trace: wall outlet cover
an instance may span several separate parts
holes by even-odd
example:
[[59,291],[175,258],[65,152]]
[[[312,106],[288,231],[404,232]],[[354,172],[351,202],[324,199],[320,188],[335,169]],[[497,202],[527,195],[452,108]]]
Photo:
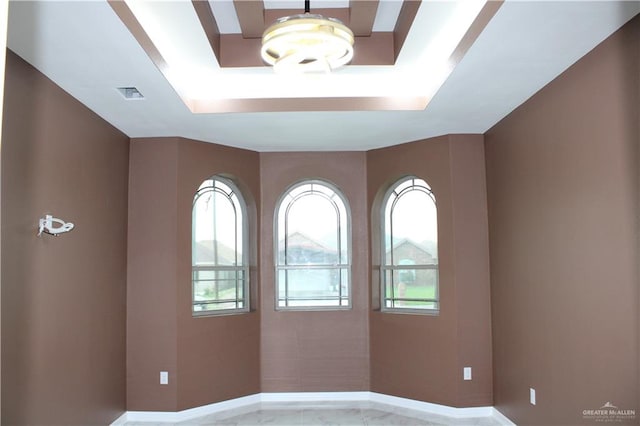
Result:
[[463,379],[466,380],[472,380],[472,368],[470,367],[464,367],[463,370]]

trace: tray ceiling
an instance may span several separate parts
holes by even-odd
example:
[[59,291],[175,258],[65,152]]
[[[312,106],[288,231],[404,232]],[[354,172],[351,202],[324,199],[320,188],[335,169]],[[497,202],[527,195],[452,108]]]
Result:
[[[483,133],[639,12],[640,2],[452,1],[365,0],[311,1],[312,11],[337,16],[356,30],[356,53],[353,64],[331,74],[281,76],[259,62],[260,33],[276,17],[301,12],[303,1],[272,0],[146,1],[10,1],[8,46],[57,84],[130,137],[179,136],[258,150],[363,150],[451,133]],[[145,99],[126,101],[116,89],[136,86]]]

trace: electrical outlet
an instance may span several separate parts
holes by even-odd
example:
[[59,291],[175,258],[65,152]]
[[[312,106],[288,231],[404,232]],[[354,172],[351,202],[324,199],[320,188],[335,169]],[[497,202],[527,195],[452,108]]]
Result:
[[530,402],[532,405],[536,405],[536,392],[534,388],[530,388]]
[[472,380],[472,368],[470,367],[464,367],[463,370],[463,379],[466,380]]
[[161,371],[160,374],[160,384],[163,385],[167,385],[168,383],[168,372],[166,371]]

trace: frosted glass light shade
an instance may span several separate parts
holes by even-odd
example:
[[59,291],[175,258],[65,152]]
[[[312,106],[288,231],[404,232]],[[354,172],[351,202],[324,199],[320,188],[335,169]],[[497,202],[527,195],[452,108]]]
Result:
[[261,56],[265,63],[273,66],[276,72],[290,72],[294,73],[309,72],[329,72],[350,62],[353,57],[354,36],[352,31],[339,20],[332,18],[326,18],[321,15],[307,13],[280,18],[263,33],[262,42]]

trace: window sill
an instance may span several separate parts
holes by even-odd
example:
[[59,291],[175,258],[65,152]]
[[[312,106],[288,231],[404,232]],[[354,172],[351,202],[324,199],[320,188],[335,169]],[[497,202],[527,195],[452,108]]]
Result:
[[201,313],[196,313],[192,312],[192,318],[205,318],[227,316],[249,314],[254,311],[248,310],[238,310],[228,311],[230,310],[222,311],[204,311]]
[[409,315],[432,316],[439,316],[440,311],[432,309],[426,310],[428,309],[420,309],[400,308],[390,309],[375,309],[374,311],[384,314],[394,314]]
[[278,312],[316,312],[339,311],[347,311],[352,310],[352,306],[307,306],[302,306],[298,307],[277,307],[274,309]]

